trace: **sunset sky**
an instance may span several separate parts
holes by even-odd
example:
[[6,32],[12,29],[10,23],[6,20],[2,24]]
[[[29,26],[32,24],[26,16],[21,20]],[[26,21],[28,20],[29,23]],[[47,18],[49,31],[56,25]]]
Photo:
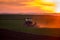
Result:
[[44,13],[60,13],[60,1],[59,0],[55,1],[57,0],[53,1],[55,0],[0,0],[0,13],[11,13],[9,14],[14,13],[16,14],[17,13],[29,14],[28,13],[34,14],[39,13],[37,14]]

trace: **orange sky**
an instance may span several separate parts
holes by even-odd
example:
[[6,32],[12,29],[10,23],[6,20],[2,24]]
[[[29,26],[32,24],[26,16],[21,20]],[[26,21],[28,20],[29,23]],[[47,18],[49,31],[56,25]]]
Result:
[[[0,0],[0,13],[27,13],[25,14],[30,13],[35,13],[33,14],[38,13],[38,14],[43,13],[51,13],[51,11],[48,11],[49,9],[47,11],[45,10],[47,9],[43,10],[44,6],[43,9],[39,4],[39,0],[38,1],[34,0],[24,0],[26,1],[22,0],[16,0],[18,1],[12,0]],[[47,6],[46,5],[46,7],[47,7]]]
[[29,7],[17,6],[13,5],[15,6],[11,5],[1,5],[0,8],[0,12],[6,12],[11,13],[9,12],[14,13],[42,13],[44,12],[37,7]]
[[[37,7],[30,7],[26,5],[28,4],[26,4],[22,6],[21,5],[23,4],[19,5],[14,4],[16,5],[12,4],[14,5],[10,4],[11,5],[7,4],[0,4],[0,12],[4,12],[5,14],[5,12],[12,13],[37,13],[41,12],[42,14],[42,10]],[[22,1],[27,2],[28,0],[23,1],[25,0]],[[4,2],[6,2],[5,0]],[[10,1],[9,0],[9,2],[10,2]],[[21,3],[22,3],[22,2],[21,1]]]

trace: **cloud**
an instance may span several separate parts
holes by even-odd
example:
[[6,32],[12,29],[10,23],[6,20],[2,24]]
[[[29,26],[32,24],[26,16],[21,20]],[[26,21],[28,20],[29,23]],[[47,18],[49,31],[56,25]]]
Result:
[[13,2],[6,2],[2,1],[1,3],[0,1],[0,4],[11,5],[23,6],[25,6],[27,5],[23,3]]

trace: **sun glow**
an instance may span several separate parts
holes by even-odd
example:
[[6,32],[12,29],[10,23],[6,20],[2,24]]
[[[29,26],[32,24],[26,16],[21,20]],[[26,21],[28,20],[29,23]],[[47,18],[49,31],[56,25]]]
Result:
[[44,0],[46,1],[42,0],[35,0],[29,3],[28,1],[28,3],[29,6],[34,6],[32,7],[36,6],[45,11],[50,13],[54,13],[55,10],[54,9],[55,3],[54,5],[53,1]]
[[37,6],[41,8],[41,9],[50,13],[60,13],[60,0],[35,0],[29,3],[31,4],[28,5],[33,6]]

